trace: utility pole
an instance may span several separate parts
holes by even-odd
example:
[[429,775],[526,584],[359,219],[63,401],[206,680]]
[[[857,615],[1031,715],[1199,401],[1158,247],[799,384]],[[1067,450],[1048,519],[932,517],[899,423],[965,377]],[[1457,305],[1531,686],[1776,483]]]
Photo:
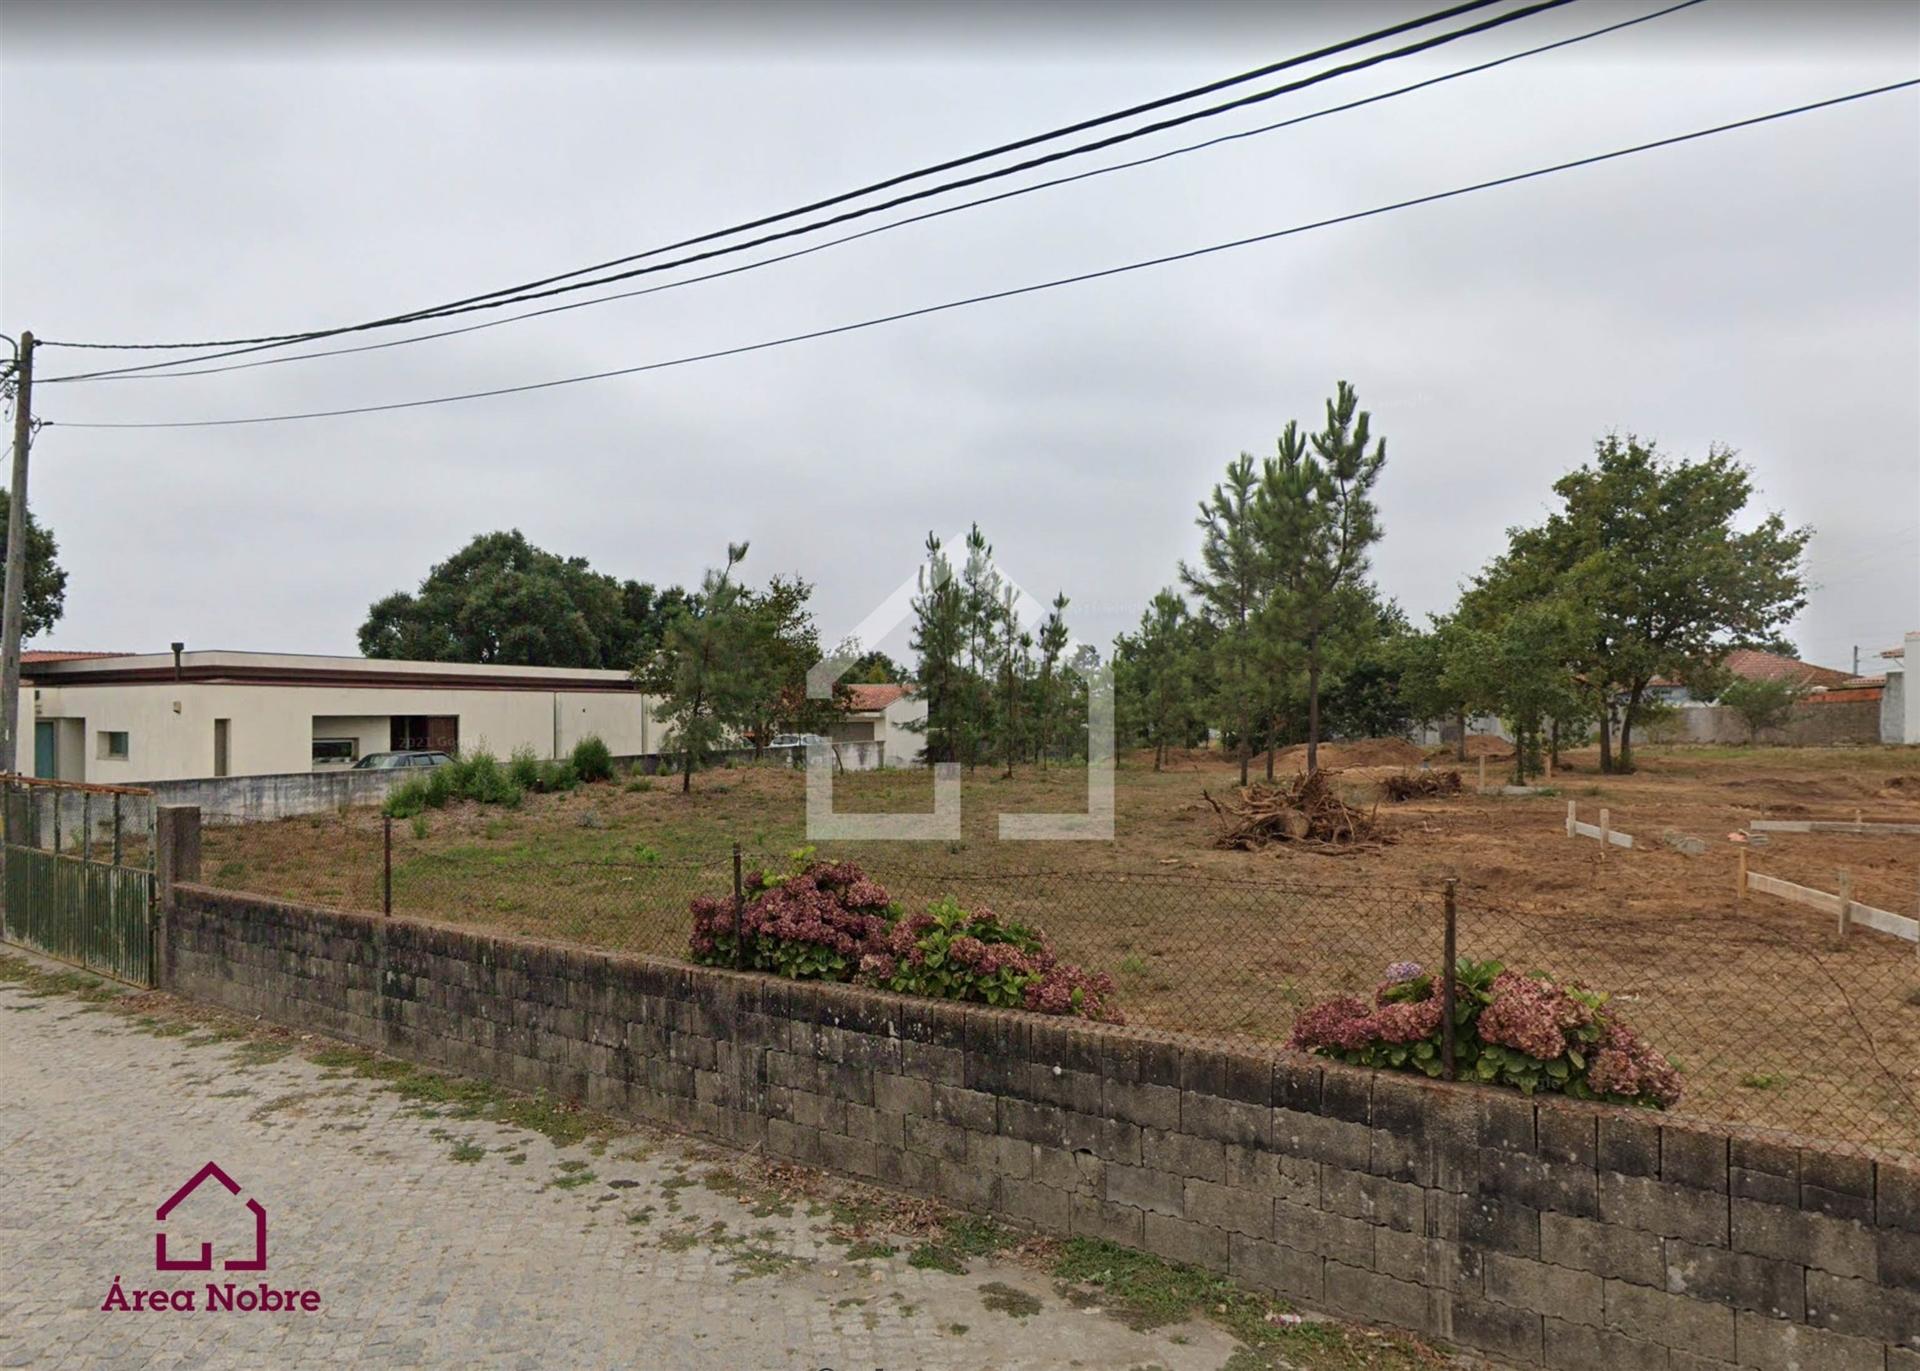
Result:
[[31,434],[32,361],[35,341],[31,332],[23,331],[19,340],[14,374],[15,392],[13,450],[4,583],[4,608],[0,615],[0,772],[12,773],[18,769],[22,610],[27,557],[27,512],[28,458]]

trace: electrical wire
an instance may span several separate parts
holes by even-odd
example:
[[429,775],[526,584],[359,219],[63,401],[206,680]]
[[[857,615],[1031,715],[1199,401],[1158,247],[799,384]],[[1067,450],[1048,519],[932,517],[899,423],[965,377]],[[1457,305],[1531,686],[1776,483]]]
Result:
[[[891,179],[775,215],[598,264],[433,306],[359,323],[295,333],[189,343],[100,343],[42,339],[43,346],[113,350],[176,350],[271,347],[436,318],[597,286],[643,273],[636,270],[543,291],[554,283],[774,223],[867,195],[884,188],[1039,142],[1192,96],[1189,92],[1116,114]],[[915,201],[1095,151],[1274,98],[1309,85],[1415,53],[1574,1],[1541,0],[1532,6],[1296,82],[1028,160],[1012,166],[945,183],[876,205],[725,248],[703,252],[645,270],[664,270],[822,228]],[[1493,0],[1474,1],[1267,67],[1259,75],[1296,65],[1497,2]],[[1214,84],[1211,90],[1249,78],[1241,77]]]
[[1680,0],[1676,3],[1648,13],[1352,101],[1153,154],[1053,178],[906,217],[767,258],[662,284],[537,309],[486,321],[396,339],[208,367],[192,367],[192,363],[238,353],[212,354],[203,359],[183,358],[148,365],[41,378],[41,384],[102,380],[148,380],[200,376],[368,352],[461,335],[535,318],[635,298],[734,275],[804,257],[885,232],[1043,190],[1154,163],[1374,104],[1638,25],[1702,4],[1705,0]]
[[224,427],[379,413],[537,391],[648,372],[751,353],[1106,278],[1202,257],[1510,185],[1806,114],[1920,85],[1918,77],[1631,146],[1290,227],[1112,267],[943,302],[858,321],[671,359],[555,379],[429,398],[283,414],[207,420],[80,422],[49,420],[50,424],[79,429],[138,429]]

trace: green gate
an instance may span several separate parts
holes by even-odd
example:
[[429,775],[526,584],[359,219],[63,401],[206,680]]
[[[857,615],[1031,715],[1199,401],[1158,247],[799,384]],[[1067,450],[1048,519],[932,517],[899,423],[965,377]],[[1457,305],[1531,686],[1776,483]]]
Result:
[[143,986],[153,984],[154,876],[153,808],[151,791],[14,777],[7,778],[0,813],[0,899],[0,937],[94,972]]

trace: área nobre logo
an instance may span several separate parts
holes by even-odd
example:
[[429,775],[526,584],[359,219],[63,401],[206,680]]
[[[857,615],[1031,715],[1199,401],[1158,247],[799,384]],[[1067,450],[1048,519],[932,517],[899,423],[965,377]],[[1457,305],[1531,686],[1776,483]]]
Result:
[[[835,683],[852,667],[861,649],[875,646],[914,616],[916,600],[962,574],[943,551],[945,546],[967,547],[965,569],[973,583],[985,586],[1022,630],[1034,631],[1046,615],[1046,605],[1025,592],[993,563],[990,549],[969,548],[965,538],[931,544],[928,556],[844,638],[832,654],[813,665],[807,673],[807,695],[816,699],[831,699]],[[1113,841],[1115,829],[1115,702],[1112,664],[1101,664],[1096,652],[1071,638],[1061,654],[1061,668],[1083,678],[1087,691],[1087,808],[1083,813],[1000,814],[999,837],[1004,841]],[[809,841],[958,841],[961,837],[961,767],[953,761],[933,764],[934,804],[932,813],[891,814],[835,811],[833,797],[835,762],[830,748],[816,745],[808,749],[806,831]]]
[[[210,1181],[217,1181],[231,1197],[242,1201],[252,1235],[251,1246],[218,1261],[219,1269],[230,1272],[264,1272],[267,1268],[267,1213],[258,1199],[242,1196],[242,1188],[218,1164],[209,1161],[155,1210],[155,1270],[164,1273],[216,1270],[214,1244],[201,1240],[197,1252],[177,1234],[171,1251],[167,1223],[174,1211]],[[243,1287],[230,1280],[209,1280],[204,1286],[205,1304],[198,1303],[199,1292],[190,1287],[123,1289],[121,1278],[116,1275],[101,1311],[140,1310],[279,1312],[317,1312],[322,1301],[318,1291],[278,1288],[263,1280]]]

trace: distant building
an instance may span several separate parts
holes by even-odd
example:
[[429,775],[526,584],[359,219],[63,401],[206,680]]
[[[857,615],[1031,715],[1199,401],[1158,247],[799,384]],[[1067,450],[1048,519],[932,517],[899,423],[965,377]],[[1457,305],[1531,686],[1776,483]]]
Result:
[[249,652],[203,651],[174,654],[24,653],[19,770],[49,778],[121,784],[346,768],[373,751],[486,747],[501,757],[526,747],[542,758],[564,756],[583,736],[598,735],[619,757],[657,753],[669,741],[653,715],[652,703],[623,671],[460,664]]
[[924,747],[924,737],[908,726],[926,720],[927,702],[905,684],[854,684],[849,686],[851,708],[844,718],[833,723],[829,729],[832,743],[879,743],[881,766],[912,766]]
[[1887,650],[1879,654],[1887,663],[1880,705],[1880,734],[1882,743],[1920,745],[1920,688],[1909,680],[1908,664],[1920,660],[1920,632],[1907,632],[1902,645]]
[[[1848,672],[1822,667],[1782,655],[1749,648],[1737,648],[1727,653],[1721,664],[1733,677],[1750,680],[1783,680],[1810,690],[1830,689],[1845,686],[1853,679]],[[1676,705],[1696,702],[1696,698],[1684,683],[1665,677],[1656,677],[1649,683],[1648,696],[1656,702]]]

